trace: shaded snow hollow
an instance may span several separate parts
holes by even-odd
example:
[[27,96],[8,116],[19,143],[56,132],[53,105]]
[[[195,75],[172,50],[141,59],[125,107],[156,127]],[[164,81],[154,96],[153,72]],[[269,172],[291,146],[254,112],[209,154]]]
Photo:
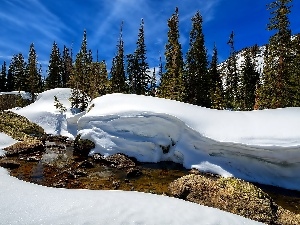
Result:
[[[22,109],[14,110],[18,114],[25,116],[45,129],[47,133],[66,135],[73,138],[77,133],[97,143],[96,147],[91,153],[100,153],[106,155],[121,152],[145,162],[155,162],[166,160],[182,163],[186,168],[196,168],[203,171],[219,174],[226,177],[233,176],[251,181],[278,186],[290,189],[300,189],[300,131],[300,108],[292,108],[243,112],[239,112],[209,109],[175,101],[151,97],[121,94],[115,94],[107,95],[94,99],[91,103],[86,113],[76,114],[70,109],[70,89],[54,89],[40,94],[36,102]],[[54,106],[54,94],[68,110],[62,114]]]

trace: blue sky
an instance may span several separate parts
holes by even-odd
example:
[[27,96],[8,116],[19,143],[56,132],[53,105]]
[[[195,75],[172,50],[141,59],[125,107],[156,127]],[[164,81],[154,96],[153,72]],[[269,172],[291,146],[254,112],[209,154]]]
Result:
[[[273,0],[167,0],[1,0],[0,17],[0,64],[4,61],[9,63],[13,54],[22,53],[26,58],[31,42],[35,44],[39,62],[43,65],[43,71],[46,71],[53,42],[56,41],[61,49],[65,45],[73,48],[74,55],[78,52],[82,40],[83,30],[86,29],[88,40],[88,48],[92,49],[95,58],[97,49],[99,53],[99,60],[106,60],[109,70],[112,58],[115,54],[121,21],[124,21],[123,35],[125,44],[125,54],[130,53],[134,51],[141,20],[142,17],[145,22],[145,38],[148,61],[151,68],[158,65],[160,56],[164,57],[164,47],[167,41],[167,21],[174,12],[175,6],[179,7],[180,27],[180,38],[184,55],[188,49],[189,37],[191,26],[191,18],[198,9],[203,17],[203,29],[207,49],[210,55],[215,42],[219,52],[219,61],[226,59],[229,54],[229,46],[226,44],[231,31],[235,31],[235,46],[236,50],[256,44],[261,45],[266,43],[272,33],[266,30],[270,15],[265,6]],[[290,18],[292,33],[300,33],[300,13],[295,10],[300,9],[300,0],[294,0]]]

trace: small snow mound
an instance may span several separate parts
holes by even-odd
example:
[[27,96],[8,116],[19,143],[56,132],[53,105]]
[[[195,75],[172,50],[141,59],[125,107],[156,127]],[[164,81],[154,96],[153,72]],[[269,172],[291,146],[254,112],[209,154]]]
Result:
[[[35,102],[23,108],[13,109],[12,111],[20,115],[27,117],[30,121],[35,123],[39,125],[44,129],[46,133],[56,135],[63,135],[71,138],[75,137],[68,130],[68,124],[67,117],[73,116],[73,112],[71,110],[71,104],[69,100],[71,96],[71,89],[67,88],[55,88],[57,89],[52,89],[39,94]],[[61,112],[59,108],[58,110],[55,106],[54,96],[56,96],[58,100],[67,110],[66,112]]]
[[18,142],[18,141],[9,136],[4,133],[0,132],[0,156],[2,156],[6,153],[5,152],[3,149],[14,144]]

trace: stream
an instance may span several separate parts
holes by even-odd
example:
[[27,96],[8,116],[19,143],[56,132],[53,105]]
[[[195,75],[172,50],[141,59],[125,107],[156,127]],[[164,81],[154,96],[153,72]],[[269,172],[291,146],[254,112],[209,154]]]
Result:
[[[73,154],[73,148],[71,144],[67,145],[66,144],[47,141],[44,152],[37,152],[29,154],[10,157],[7,158],[17,163],[19,168],[10,169],[10,174],[22,180],[50,187],[74,189],[107,190],[117,190],[136,191],[166,195],[169,195],[168,186],[171,182],[181,177],[191,173],[191,171],[186,169],[181,165],[173,162],[145,163],[135,162],[135,166],[132,168],[125,167],[121,168],[98,161],[90,157],[83,157]],[[295,213],[300,214],[300,192],[280,188],[266,185],[255,184],[271,196],[278,205]]]

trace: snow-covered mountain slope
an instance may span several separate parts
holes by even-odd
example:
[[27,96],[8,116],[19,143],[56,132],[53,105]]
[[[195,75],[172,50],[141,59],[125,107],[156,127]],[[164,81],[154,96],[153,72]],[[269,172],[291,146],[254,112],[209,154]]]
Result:
[[[264,54],[266,47],[264,46],[257,47],[253,46],[255,47],[249,48],[252,49],[251,53],[253,57],[253,61],[256,67],[256,71],[260,74],[262,75],[264,64]],[[237,70],[240,71],[242,70],[243,64],[245,60],[245,55],[246,49],[241,49],[243,50],[238,51],[236,55],[237,65]],[[227,69],[227,63],[228,59],[218,65],[218,69],[223,73],[226,73]]]

